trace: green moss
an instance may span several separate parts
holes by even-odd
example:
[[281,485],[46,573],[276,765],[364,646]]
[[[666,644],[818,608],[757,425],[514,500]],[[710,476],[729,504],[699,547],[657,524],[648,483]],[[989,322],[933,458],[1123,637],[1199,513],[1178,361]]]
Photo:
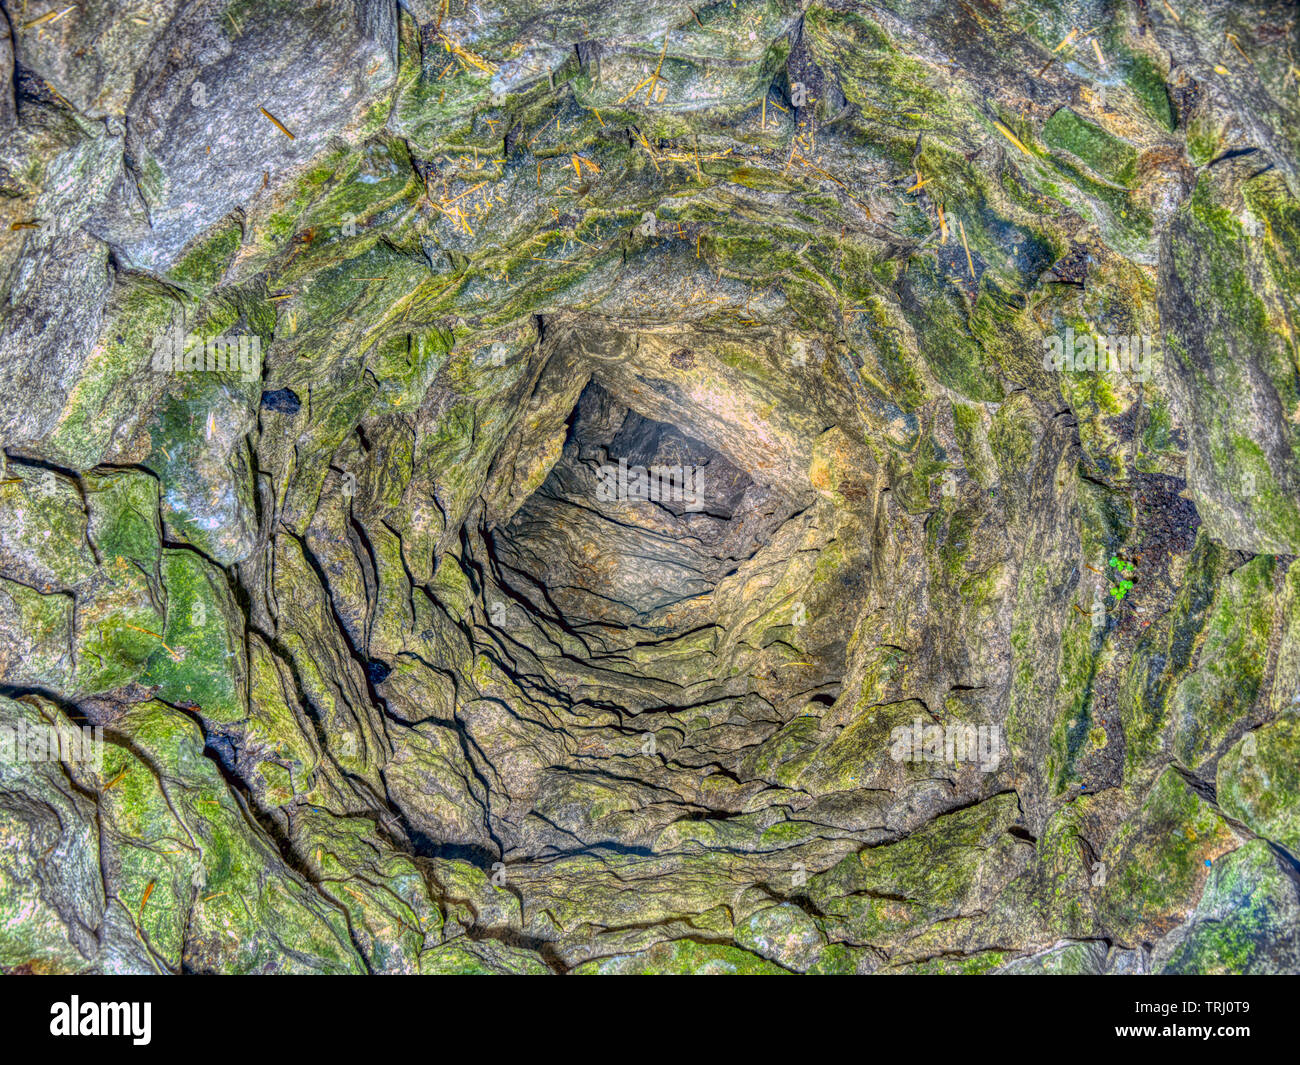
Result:
[[691,940],[678,940],[659,944],[642,953],[617,956],[583,964],[572,970],[574,975],[608,974],[673,975],[783,975],[786,970],[747,951],[725,945],[701,943]]
[[1072,610],[1062,633],[1057,710],[1049,740],[1049,754],[1046,767],[1047,776],[1056,795],[1063,794],[1079,783],[1078,760],[1088,753],[1086,742],[1093,731],[1105,731],[1093,728],[1092,714],[1093,688],[1099,666],[1097,642],[1099,635],[1093,628],[1091,616],[1082,617]]
[[955,116],[967,102],[954,96],[953,86],[934,66],[906,54],[881,24],[864,11],[838,11],[819,4],[809,8],[804,17],[804,38],[817,63],[840,72],[839,83],[850,103],[856,105],[859,114],[854,123],[872,129],[871,150],[882,153],[900,169],[907,169],[918,131],[925,125],[925,116]]
[[8,570],[23,575],[28,583],[44,592],[70,588],[89,579],[95,571],[95,562],[86,542],[87,519],[76,485],[63,475],[34,467],[8,467],[8,475],[0,489],[0,503],[5,513],[5,546],[9,555]]
[[869,952],[836,943],[830,944],[824,949],[816,962],[807,971],[809,975],[855,975],[858,970],[857,958]]
[[1116,933],[1126,941],[1157,936],[1176,926],[1199,895],[1213,860],[1237,846],[1238,840],[1223,819],[1191,789],[1175,769],[1167,767],[1150,790],[1137,814],[1118,828],[1102,855],[1108,872],[1105,886],[1101,890],[1100,908]]
[[67,593],[43,594],[22,584],[0,577],[0,617],[17,630],[11,649],[5,653],[3,661],[4,674],[8,683],[55,690],[68,686],[68,650],[72,642],[73,600]]
[[[856,942],[880,944],[906,934],[907,930],[954,914],[975,885],[981,863],[969,860],[973,852],[1001,852],[1017,844],[1005,830],[1019,817],[1015,799],[1010,793],[935,819],[901,841],[864,849],[844,859],[832,869],[809,880],[809,896],[825,918],[835,920]],[[996,862],[1007,855],[988,855],[988,860]]]
[[390,413],[413,410],[419,406],[438,371],[442,368],[452,347],[452,338],[448,331],[435,329],[427,332],[393,336],[380,343],[369,366],[380,384],[373,404],[377,412]]
[[1021,403],[1008,403],[1000,406],[994,416],[988,436],[989,444],[1002,479],[1011,482],[1018,480],[1030,466],[1030,462],[1037,443],[1037,423],[1029,409]]
[[102,558],[120,566],[119,558],[134,563],[150,578],[156,578],[160,549],[160,534],[158,518],[159,487],[156,480],[142,473],[131,471],[89,473],[82,478],[90,512],[88,534]]
[[1043,127],[1043,142],[1053,148],[1056,167],[1090,203],[1096,204],[1100,211],[1089,210],[1077,195],[1064,196],[1059,191],[1053,192],[1050,182],[1043,182],[1043,189],[1061,201],[1063,206],[1093,215],[1117,249],[1127,254],[1149,251],[1154,222],[1151,212],[1131,193],[1137,182],[1137,150],[1132,146],[1066,108],[1060,108]]
[[491,944],[478,945],[467,940],[442,945],[420,954],[419,971],[426,975],[544,975],[550,972],[546,965],[523,951],[504,948],[493,949]]
[[104,759],[103,778],[115,782],[100,793],[108,865],[114,894],[151,948],[175,971],[184,963],[191,971],[254,972],[296,971],[357,972],[363,969],[342,914],[287,868],[268,842],[251,830],[247,813],[231,794],[214,761],[204,755],[204,734],[182,713],[153,701],[132,706],[113,726],[131,745],[110,747]]
[[211,230],[194,243],[177,265],[167,272],[168,277],[200,294],[206,293],[220,282],[233,260],[242,238],[242,228],[238,222],[232,220]]
[[152,278],[134,277],[116,291],[106,311],[105,343],[95,346],[68,400],[49,444],[55,453],[64,455],[69,465],[85,470],[100,462],[111,440],[113,427],[126,419],[128,410],[140,392],[127,382],[150,362],[155,341],[181,312],[183,306],[174,291]]
[[1291,937],[1298,913],[1295,888],[1264,840],[1251,840],[1215,864],[1186,934],[1180,935],[1161,972],[1167,974],[1270,974],[1290,970],[1287,962],[1278,956],[1279,943]]
[[982,951],[964,957],[954,958],[936,958],[921,962],[909,964],[895,970],[915,975],[978,975],[986,973],[1004,963],[1008,956],[1004,951]]
[[159,697],[173,703],[196,706],[208,720],[228,722],[244,717],[244,706],[237,677],[242,673],[242,646],[231,638],[226,618],[235,614],[224,579],[193,552],[182,550],[165,550],[162,557],[162,575],[167,594],[167,620],[162,641],[157,641],[144,676],[145,683],[157,684]]
[[1226,457],[1220,449],[1215,457],[1224,456],[1222,467],[1240,474],[1229,484],[1247,486],[1243,501],[1248,504],[1261,532],[1270,544],[1283,548],[1300,543],[1300,502],[1281,482],[1263,449],[1256,440],[1240,434],[1231,434]]
[[1220,584],[1197,659],[1197,669],[1182,680],[1171,697],[1170,712],[1173,723],[1173,749],[1185,765],[1196,767],[1212,756],[1227,735],[1255,703],[1264,685],[1266,662],[1259,649],[1268,645],[1277,603],[1274,589],[1275,561],[1269,556],[1260,556],[1232,571]]
[[1155,123],[1168,132],[1174,132],[1176,128],[1176,119],[1165,79],[1153,60],[1141,53],[1136,53],[1130,58],[1125,75],[1125,80],[1146,113]]
[[1253,831],[1281,845],[1293,854],[1300,854],[1300,719],[1290,716],[1266,724],[1237,742],[1219,762],[1217,773],[1218,798],[1225,812],[1238,819]]
[[914,259],[902,281],[904,311],[917,336],[919,348],[930,370],[940,382],[971,400],[989,402],[1001,401],[1003,394],[997,380],[997,365],[990,358],[990,354],[973,335],[966,319],[966,315],[950,285],[930,262]]
[[1171,693],[1191,669],[1201,641],[1209,607],[1229,566],[1225,551],[1202,533],[1198,536],[1184,574],[1182,586],[1171,610],[1151,627],[1135,651],[1131,663],[1121,683],[1120,711],[1126,742],[1126,773],[1133,778],[1159,759],[1163,736],[1170,717],[1169,701]]
[[1221,152],[1221,132],[1217,124],[1204,117],[1199,117],[1190,121],[1187,132],[1187,150],[1190,161],[1196,166],[1205,166]]
[[912,514],[925,513],[932,509],[931,496],[934,482],[949,466],[942,456],[942,448],[929,434],[920,438],[910,464],[906,465],[898,456],[892,456],[890,480],[894,485],[900,501]]
[[752,766],[752,771],[759,777],[790,787],[795,783],[822,741],[819,720],[811,717],[796,717],[766,741],[750,757],[747,764]]
[[976,544],[973,536],[980,513],[978,509],[963,509],[953,510],[946,523],[946,528],[941,528],[941,521],[930,521],[931,536],[942,537],[938,552],[944,574],[950,582],[959,583],[966,575],[965,563],[967,558],[975,554]]
[[1168,402],[1164,396],[1157,394],[1151,398],[1144,410],[1145,417],[1140,438],[1141,444],[1140,452],[1135,466],[1137,470],[1144,472],[1165,472],[1164,465],[1170,458],[1181,454],[1173,434],[1173,421]]
[[965,468],[981,487],[986,489],[992,485],[995,475],[991,462],[992,455],[988,444],[983,412],[980,407],[959,403],[952,403],[954,429],[963,458]]

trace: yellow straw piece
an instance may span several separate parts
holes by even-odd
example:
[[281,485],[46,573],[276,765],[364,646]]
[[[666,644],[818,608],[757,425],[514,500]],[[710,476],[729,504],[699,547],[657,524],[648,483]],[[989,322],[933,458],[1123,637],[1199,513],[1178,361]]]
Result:
[[1063,40],[1053,49],[1053,53],[1059,52],[1062,49],[1069,45],[1070,43],[1079,32],[1077,27],[1072,29]]
[[1026,155],[1032,155],[1028,148],[1015,136],[1009,128],[999,121],[994,120],[994,125],[1008,140]]
[[652,84],[647,93],[646,103],[650,103],[654,91],[657,86],[660,72],[665,58],[668,41],[668,33],[665,34],[663,46],[657,67],[651,80]]
[[259,107],[261,113],[271,122],[285,135],[291,140],[296,139],[295,135],[279,120],[263,107]]
[[962,220],[958,217],[958,222],[962,240],[968,262],[968,267],[972,279],[976,278],[973,266],[973,261],[970,252]]

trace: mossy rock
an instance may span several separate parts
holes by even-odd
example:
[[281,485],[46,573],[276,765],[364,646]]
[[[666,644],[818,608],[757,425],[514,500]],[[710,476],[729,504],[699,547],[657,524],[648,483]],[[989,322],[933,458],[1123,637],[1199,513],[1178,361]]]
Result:
[[1153,958],[1154,970],[1162,974],[1233,975],[1295,974],[1300,968],[1300,897],[1293,877],[1263,840],[1251,840],[1215,864],[1202,896],[1187,923],[1158,945]]
[[1219,802],[1226,813],[1239,820],[1254,832],[1286,849],[1294,856],[1300,856],[1300,718],[1289,715],[1245,734],[1219,761],[1216,780]]
[[1066,106],[1057,110],[1045,124],[1042,133],[1043,142],[1050,147],[1067,151],[1083,162],[1101,178],[1123,188],[1131,188],[1137,180],[1137,151],[1130,145],[1083,118]]
[[730,946],[685,940],[677,940],[659,944],[642,953],[596,960],[576,967],[572,972],[576,975],[784,975],[786,970],[747,951]]
[[1106,845],[1100,857],[1106,868],[1106,881],[1098,900],[1098,913],[1113,937],[1124,944],[1154,940],[1174,929],[1199,898],[1215,862],[1242,844],[1241,836],[1171,766],[1159,775],[1134,817],[1119,828]]

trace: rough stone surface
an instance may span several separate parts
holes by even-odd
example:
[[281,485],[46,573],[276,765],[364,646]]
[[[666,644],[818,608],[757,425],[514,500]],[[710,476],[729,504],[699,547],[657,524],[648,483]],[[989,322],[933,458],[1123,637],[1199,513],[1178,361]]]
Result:
[[[1164,973],[1300,971],[1300,566],[1300,101],[1294,4],[789,0],[451,3],[386,0],[0,3],[0,757],[0,970],[23,972],[746,973]],[[101,730],[102,745],[49,752],[49,730]],[[673,470],[641,498],[641,469]]]

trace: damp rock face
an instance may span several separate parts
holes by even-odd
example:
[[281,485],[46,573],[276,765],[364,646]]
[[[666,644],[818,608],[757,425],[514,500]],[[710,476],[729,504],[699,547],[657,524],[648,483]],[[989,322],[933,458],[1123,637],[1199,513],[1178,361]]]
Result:
[[489,14],[431,2],[27,4],[1,0],[8,32],[0,46],[0,444],[0,970],[24,972],[755,973],[1295,973],[1300,862],[1300,458],[1300,116],[1295,5],[1211,0],[953,5],[938,0],[500,3]]

